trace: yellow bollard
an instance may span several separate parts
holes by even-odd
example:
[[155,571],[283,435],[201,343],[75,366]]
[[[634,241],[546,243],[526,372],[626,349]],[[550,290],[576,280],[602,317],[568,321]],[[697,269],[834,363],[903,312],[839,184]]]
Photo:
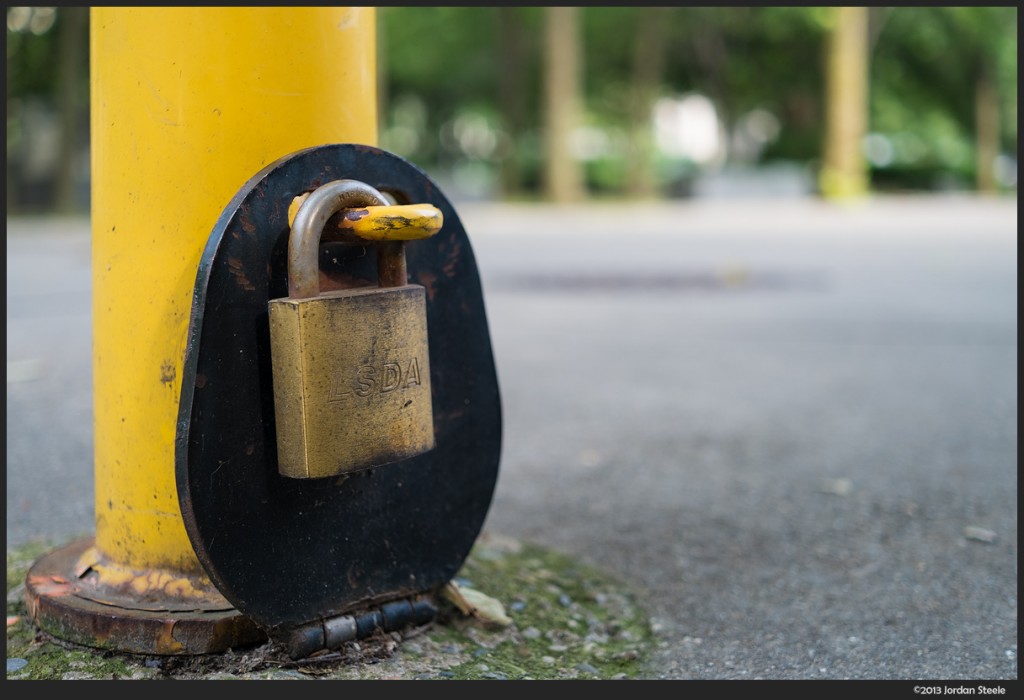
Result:
[[217,592],[204,572],[190,544],[179,509],[175,480],[175,441],[182,370],[195,276],[204,245],[221,211],[244,183],[264,166],[304,147],[343,142],[377,143],[376,20],[374,8],[300,7],[104,7],[91,9],[91,60],[94,408],[96,537],[47,554],[30,569],[26,587],[29,609],[38,626],[56,636],[88,645],[140,653],[193,654],[221,651],[262,634]]

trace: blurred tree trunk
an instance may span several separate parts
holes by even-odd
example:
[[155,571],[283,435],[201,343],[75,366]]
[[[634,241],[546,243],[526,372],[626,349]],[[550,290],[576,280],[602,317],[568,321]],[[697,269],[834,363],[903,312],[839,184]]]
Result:
[[634,42],[630,106],[630,146],[627,152],[627,194],[639,198],[647,198],[655,195],[657,191],[655,152],[651,118],[651,110],[663,77],[670,7],[638,7],[638,22]]
[[[726,86],[729,54],[723,29],[722,11],[718,7],[705,6],[699,7],[687,8],[687,22],[690,26],[690,46],[700,78],[695,86],[698,92],[703,92],[712,100],[724,124],[730,123],[732,114],[731,96]],[[740,13],[741,8],[727,8],[729,12]]]
[[999,152],[999,112],[998,95],[992,77],[992,72],[984,66],[979,72],[975,88],[976,144],[976,186],[978,191],[989,193],[997,190],[994,172],[994,162]]
[[825,140],[820,185],[822,195],[830,199],[856,198],[865,195],[868,190],[868,171],[862,152],[862,141],[867,129],[868,101],[868,7],[833,7],[834,23],[828,39],[826,63],[825,96]]
[[6,75],[7,134],[6,147],[6,199],[8,216],[18,210],[17,195],[17,189],[15,185],[15,169],[12,165],[12,121],[16,121],[17,117],[12,114],[13,97],[11,74],[13,69],[11,60],[12,52],[10,45],[12,37],[8,36]]
[[503,154],[500,173],[502,192],[507,196],[520,194],[522,188],[522,172],[521,163],[516,147],[524,128],[525,114],[525,65],[526,57],[525,44],[526,34],[520,8],[513,6],[496,7],[499,39],[499,56],[498,103],[509,139]]
[[75,188],[76,184],[77,157],[82,145],[82,135],[80,129],[85,101],[82,94],[88,78],[86,59],[88,54],[88,7],[61,7],[59,11],[58,42],[57,48],[59,59],[56,90],[57,107],[60,120],[59,153],[55,186],[55,209],[61,213],[73,213],[77,208]]
[[568,6],[545,7],[544,85],[545,89],[545,194],[549,200],[560,203],[580,201],[585,195],[582,165],[574,156],[571,138],[580,121],[581,65],[582,57],[579,23],[580,8]]

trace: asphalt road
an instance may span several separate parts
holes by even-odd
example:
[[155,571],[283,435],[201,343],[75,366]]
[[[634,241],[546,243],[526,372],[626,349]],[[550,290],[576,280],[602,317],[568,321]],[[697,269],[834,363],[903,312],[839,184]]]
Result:
[[[863,206],[841,207],[805,200],[709,200],[626,206],[607,204],[564,208],[467,202],[458,206],[480,268],[502,394],[504,433],[501,473],[485,529],[567,552],[629,583],[650,611],[660,638],[651,678],[1016,680],[1017,672],[1017,198],[881,198]],[[7,548],[37,536],[61,540],[93,531],[89,233],[87,220],[7,220]]]

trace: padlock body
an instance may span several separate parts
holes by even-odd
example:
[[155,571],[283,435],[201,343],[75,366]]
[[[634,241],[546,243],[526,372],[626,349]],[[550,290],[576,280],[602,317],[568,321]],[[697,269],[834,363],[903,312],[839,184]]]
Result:
[[308,299],[279,298],[268,302],[279,474],[295,478],[320,478],[340,475],[407,459],[427,452],[435,446],[424,287],[416,284],[398,287],[350,289],[330,292]]

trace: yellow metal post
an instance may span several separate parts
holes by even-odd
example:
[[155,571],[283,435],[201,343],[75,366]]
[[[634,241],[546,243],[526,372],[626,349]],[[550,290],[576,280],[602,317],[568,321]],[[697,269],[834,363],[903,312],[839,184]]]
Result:
[[[63,553],[72,599],[104,597],[128,612],[130,626],[133,610],[223,610],[224,605],[201,568],[187,536],[176,496],[174,454],[181,377],[194,283],[203,247],[222,209],[247,180],[268,163],[302,148],[337,142],[377,143],[376,19],[374,8],[302,7],[108,7],[91,9],[91,66],[94,397],[96,540]],[[222,644],[169,637],[154,641],[132,629],[113,639],[76,628],[63,636],[102,646],[165,653],[202,653]],[[46,612],[59,597],[29,580],[30,604],[41,627],[53,622]],[[46,573],[63,565],[52,560],[37,568]]]

